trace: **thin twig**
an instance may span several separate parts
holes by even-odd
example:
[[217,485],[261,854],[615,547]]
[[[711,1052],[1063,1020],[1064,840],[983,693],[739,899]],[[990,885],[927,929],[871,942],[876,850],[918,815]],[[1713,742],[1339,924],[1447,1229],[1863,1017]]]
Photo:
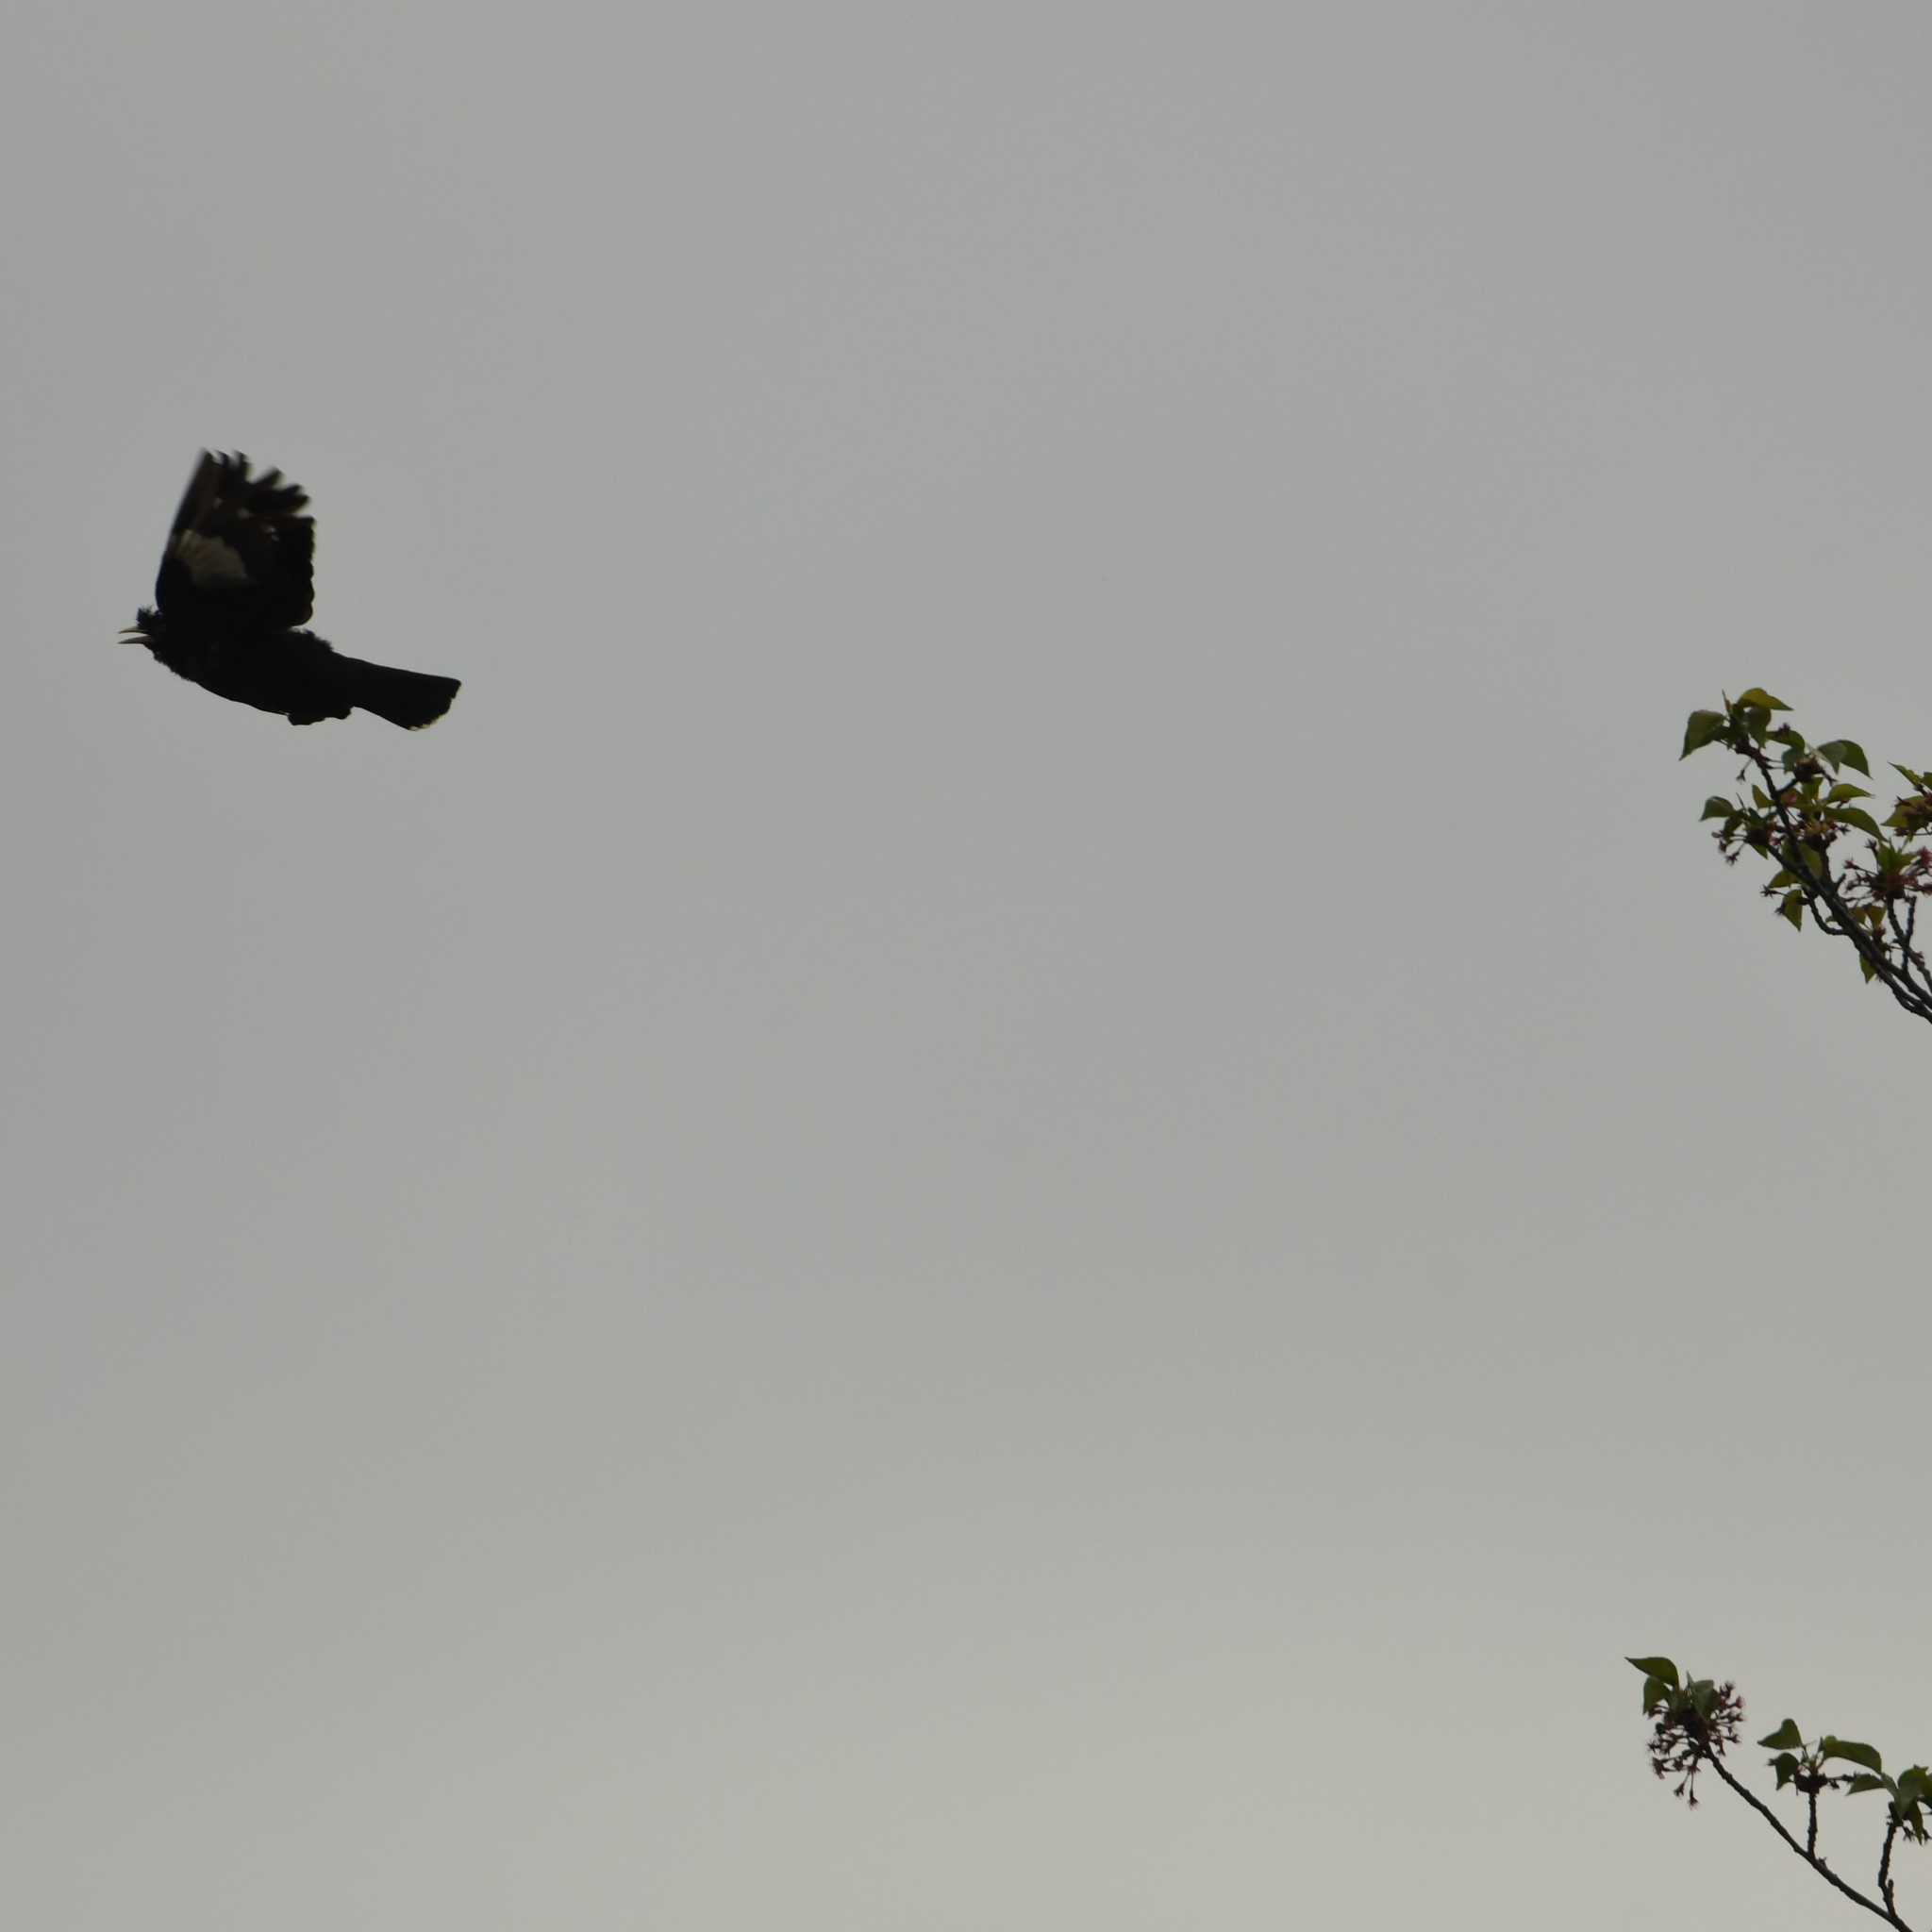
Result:
[[[1919,960],[1912,949],[1910,923],[1901,924],[1897,901],[1888,901],[1886,909],[1889,922],[1899,948],[1901,958],[1900,973],[1908,982],[1914,964],[1919,967],[1921,980],[1925,978],[1924,962]],[[1908,912],[1915,921],[1916,901],[1908,901]]]
[[1911,1932],[1911,1928],[1890,1907],[1863,1894],[1835,1873],[1824,1859],[1802,1846],[1773,1811],[1732,1774],[1716,1754],[1707,1754],[1706,1761],[1725,1785],[1758,1813],[1795,1854],[1845,1896],[1894,1927],[1896,1932]]

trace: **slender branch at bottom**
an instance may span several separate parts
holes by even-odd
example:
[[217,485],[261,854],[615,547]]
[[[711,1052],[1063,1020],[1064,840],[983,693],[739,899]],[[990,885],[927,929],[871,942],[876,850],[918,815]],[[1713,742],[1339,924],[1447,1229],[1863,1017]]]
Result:
[[1846,1897],[1893,1926],[1896,1932],[1913,1931],[1892,1909],[1860,1892],[1834,1872],[1824,1858],[1806,1850],[1769,1807],[1737,1778],[1715,1754],[1707,1754],[1705,1760],[1728,1788],[1761,1816],[1795,1854]]

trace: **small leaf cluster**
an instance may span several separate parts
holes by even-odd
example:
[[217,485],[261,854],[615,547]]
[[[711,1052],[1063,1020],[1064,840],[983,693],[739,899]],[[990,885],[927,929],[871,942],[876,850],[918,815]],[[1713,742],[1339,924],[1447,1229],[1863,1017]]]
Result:
[[[1912,1766],[1895,1778],[1885,1773],[1880,1753],[1874,1746],[1826,1734],[1808,1744],[1794,1720],[1786,1718],[1777,1730],[1758,1740],[1760,1746],[1777,1753],[1771,1760],[1779,1790],[1789,1785],[1808,1796],[1823,1790],[1842,1788],[1853,1795],[1881,1790],[1890,1796],[1890,1813],[1905,1835],[1916,1842],[1927,1841],[1926,1806],[1932,1803],[1932,1773],[1924,1766]],[[1863,1767],[1855,1774],[1827,1775],[1823,1767],[1833,1759]]]
[[1659,1657],[1628,1658],[1644,1675],[1642,1711],[1654,1721],[1649,1749],[1653,1771],[1659,1778],[1676,1776],[1674,1793],[1696,1807],[1695,1777],[1700,1767],[1707,1760],[1722,1758],[1725,1746],[1738,1740],[1744,1712],[1734,1684],[1682,1677],[1673,1659]]
[[[1728,864],[1749,849],[1776,868],[1763,892],[1795,929],[1803,930],[1807,911],[1818,929],[1853,941],[1866,981],[1882,977],[1902,1005],[1932,1020],[1932,976],[1915,944],[1917,901],[1932,894],[1932,846],[1919,841],[1932,840],[1932,773],[1893,765],[1908,785],[1882,822],[1863,804],[1874,795],[1842,774],[1872,776],[1867,754],[1856,741],[1840,737],[1812,744],[1791,724],[1774,722],[1790,707],[1757,685],[1715,710],[1693,710],[1686,725],[1681,758],[1713,743],[1740,757],[1738,795],[1707,797],[1700,817],[1715,823],[1714,839]],[[1850,834],[1865,841],[1858,858],[1840,859],[1835,849]]]
[[[1882,1790],[1890,1796],[1888,1822],[1914,1842],[1926,1843],[1932,1799],[1932,1770],[1917,1764],[1893,1776],[1885,1772],[1880,1752],[1870,1744],[1825,1734],[1808,1743],[1795,1721],[1787,1717],[1775,1730],[1757,1740],[1759,1747],[1776,1754],[1770,1759],[1779,1791],[1789,1786],[1811,1800],[1824,1790],[1842,1790],[1853,1795]],[[1696,1804],[1691,1783],[1698,1761],[1723,1757],[1724,1744],[1737,1741],[1743,1710],[1733,1685],[1717,1685],[1710,1679],[1684,1679],[1672,1658],[1654,1657],[1626,1659],[1644,1674],[1643,1711],[1654,1720],[1651,1751],[1653,1768],[1660,1777],[1675,1771],[1681,1776],[1675,1793]],[[1835,1762],[1857,1766],[1856,1773],[1834,1773],[1825,1767]]]
[[[1788,1717],[1777,1730],[1758,1741],[1761,1747],[1777,1752],[1772,1762],[1780,1790],[1788,1784],[1806,1793],[1831,1787],[1841,1787],[1853,1795],[1881,1790],[1889,1794],[1889,1820],[1913,1842],[1927,1842],[1927,1807],[1932,1804],[1932,1771],[1922,1765],[1913,1765],[1894,1777],[1885,1773],[1880,1753],[1871,1745],[1825,1735],[1807,1746],[1795,1722]],[[1825,1776],[1821,1767],[1833,1758],[1863,1767],[1855,1775]]]

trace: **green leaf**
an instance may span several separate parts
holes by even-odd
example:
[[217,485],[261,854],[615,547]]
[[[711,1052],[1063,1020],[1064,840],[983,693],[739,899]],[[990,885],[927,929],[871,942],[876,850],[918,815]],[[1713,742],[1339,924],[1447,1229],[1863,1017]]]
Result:
[[1838,804],[1859,798],[1872,797],[1872,793],[1848,782],[1840,781],[1832,786],[1827,795],[1827,803]]
[[1804,1741],[1802,1734],[1793,1720],[1787,1718],[1774,1732],[1758,1740],[1760,1748],[1788,1751],[1801,1749]]
[[1681,1696],[1699,1716],[1708,1719],[1714,1714],[1717,1704],[1717,1687],[1713,1679],[1692,1679],[1685,1687]]
[[1864,980],[1868,983],[1877,976],[1877,971],[1871,961],[1860,955],[1859,962]]
[[1781,1790],[1796,1775],[1799,1766],[1799,1759],[1789,1751],[1779,1755],[1774,1761],[1774,1767],[1776,1773],[1776,1789]]
[[1724,713],[1707,710],[1698,710],[1691,713],[1687,724],[1680,759],[1717,739],[1726,730],[1728,721]]
[[1874,839],[1882,838],[1881,828],[1870,813],[1856,806],[1835,808],[1830,814],[1834,822],[1849,825]]
[[1882,1759],[1878,1751],[1868,1744],[1838,1739],[1828,1735],[1821,1740],[1820,1755],[1823,1759],[1840,1758],[1864,1766],[1870,1772],[1882,1774]]
[[1711,794],[1707,800],[1699,820],[1709,820],[1715,818],[1728,818],[1737,808],[1733,800]]
[[1646,1676],[1660,1679],[1673,1690],[1678,1690],[1680,1681],[1676,1666],[1668,1657],[1626,1657],[1629,1663]]
[[1825,741],[1817,747],[1820,756],[1826,759],[1835,770],[1848,764],[1865,775],[1871,775],[1867,757],[1862,747],[1854,741],[1841,739]]
[[1771,695],[1760,687],[1752,687],[1740,694],[1734,702],[1734,708],[1759,708],[1769,710],[1790,710],[1790,707]]
[[1780,915],[1787,919],[1797,930],[1803,931],[1806,897],[1802,888],[1791,891],[1786,894],[1779,908]]
[[1894,762],[1892,768],[1906,777],[1916,789],[1924,790],[1928,783],[1927,775]]
[[1891,1780],[1882,1775],[1872,1775],[1861,1774],[1852,1777],[1846,1788],[1850,1794],[1857,1794],[1875,1790],[1891,1790]]

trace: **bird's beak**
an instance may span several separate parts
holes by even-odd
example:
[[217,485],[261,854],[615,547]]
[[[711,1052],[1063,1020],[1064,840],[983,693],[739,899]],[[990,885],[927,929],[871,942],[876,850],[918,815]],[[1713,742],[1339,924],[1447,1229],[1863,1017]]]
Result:
[[144,637],[145,633],[138,626],[131,626],[123,629],[117,636],[116,641],[126,642]]

